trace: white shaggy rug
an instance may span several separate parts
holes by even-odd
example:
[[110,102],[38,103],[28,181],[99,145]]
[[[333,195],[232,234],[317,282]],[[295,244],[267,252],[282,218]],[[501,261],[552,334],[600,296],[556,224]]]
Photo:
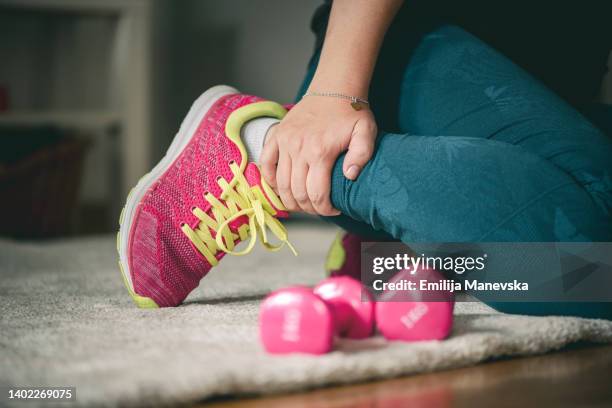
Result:
[[117,268],[114,237],[69,240],[42,244],[27,244],[0,240],[0,386],[75,386],[78,405],[124,405],[144,406],[194,402],[218,395],[263,394],[390,377],[470,365],[495,357],[527,355],[547,352],[577,341],[612,342],[612,321],[551,317],[544,318],[502,315],[478,303],[458,303],[456,310],[456,320],[452,337],[446,341],[415,344],[387,343],[379,336],[365,341],[342,342],[337,351],[321,357],[302,356],[278,357],[265,355],[258,340],[257,321],[259,301],[270,290],[296,283],[312,284],[323,277],[322,267],[324,255],[335,231],[330,228],[289,225],[290,236],[301,254],[295,259],[288,250],[273,254],[258,250],[249,256],[227,258],[203,280],[201,287],[189,297],[187,304],[179,308],[156,310],[139,310],[133,305],[124,288]]

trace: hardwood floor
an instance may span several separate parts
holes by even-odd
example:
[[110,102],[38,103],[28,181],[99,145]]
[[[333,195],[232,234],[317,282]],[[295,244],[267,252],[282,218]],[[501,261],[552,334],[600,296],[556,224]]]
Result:
[[471,367],[375,382],[321,389],[303,393],[247,399],[217,400],[199,406],[209,408],[230,408],[234,407],[261,408],[286,408],[309,407],[317,408],[362,407],[390,408],[401,407],[533,407],[612,407],[612,345],[581,347],[545,355],[496,361]]

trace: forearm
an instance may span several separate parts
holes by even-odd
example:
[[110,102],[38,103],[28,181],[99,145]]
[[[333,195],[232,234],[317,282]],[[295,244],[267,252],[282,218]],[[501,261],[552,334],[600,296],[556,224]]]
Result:
[[340,92],[355,96],[367,98],[370,82],[380,47],[387,29],[404,0],[334,0],[324,43],[318,67],[309,89],[311,91]]

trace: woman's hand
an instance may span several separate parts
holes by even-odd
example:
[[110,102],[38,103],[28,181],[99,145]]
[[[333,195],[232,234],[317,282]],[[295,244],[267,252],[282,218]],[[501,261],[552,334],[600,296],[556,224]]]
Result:
[[[330,201],[331,172],[335,161],[342,152],[348,150],[343,166],[343,173],[348,178],[354,180],[371,157],[377,132],[375,121],[371,111],[367,107],[356,112],[347,100],[331,97],[309,96],[302,99],[279,124],[269,130],[261,157],[263,176],[277,191],[287,209],[329,216],[339,214]],[[334,0],[318,65],[309,87],[312,92],[335,92],[367,99],[370,82],[381,43],[391,21],[404,0]]]
[[288,211],[300,211],[327,216],[338,215],[339,211],[333,208],[330,200],[331,174],[335,161],[342,152],[348,150],[343,166],[343,173],[348,179],[355,180],[373,153],[377,129],[372,112],[366,107],[358,111],[352,108],[348,100],[330,97],[309,96],[302,99],[279,124],[271,128],[267,136],[261,159],[261,167],[264,178],[279,194]]

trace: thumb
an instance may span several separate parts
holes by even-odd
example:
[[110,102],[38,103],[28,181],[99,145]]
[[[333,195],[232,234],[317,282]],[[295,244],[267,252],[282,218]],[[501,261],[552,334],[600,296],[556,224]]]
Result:
[[345,177],[351,180],[355,180],[358,176],[363,168],[371,158],[374,150],[374,144],[377,130],[374,122],[367,120],[359,120],[355,125],[344,161],[343,170]]

